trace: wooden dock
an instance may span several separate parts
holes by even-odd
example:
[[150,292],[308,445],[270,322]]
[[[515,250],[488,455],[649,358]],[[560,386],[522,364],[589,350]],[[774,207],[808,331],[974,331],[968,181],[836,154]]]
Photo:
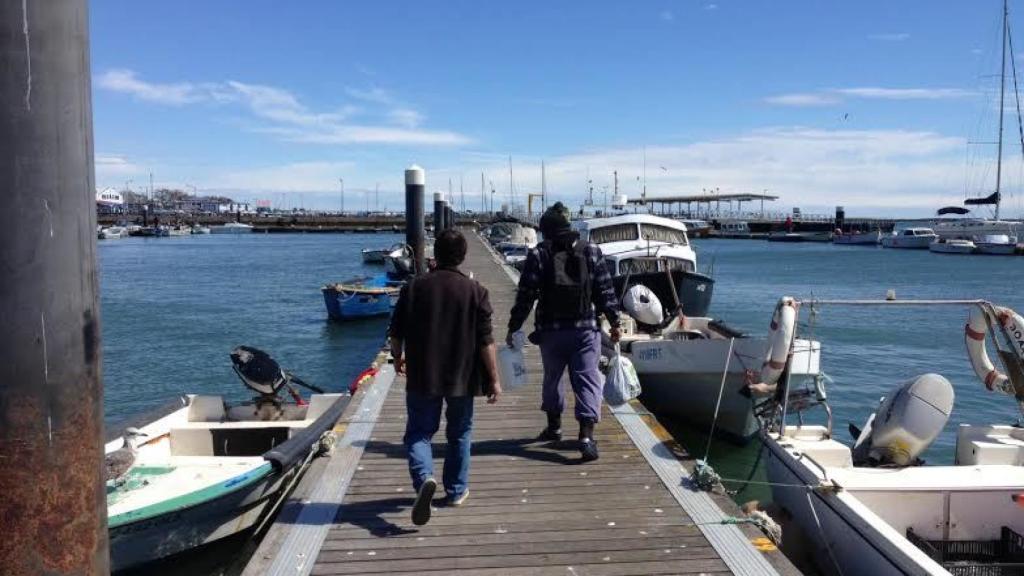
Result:
[[[385,365],[372,385],[358,392],[336,429],[341,437],[332,457],[319,459],[296,489],[246,567],[245,574],[444,574],[513,575],[741,574],[745,576],[798,573],[763,535],[752,527],[721,524],[721,520],[740,514],[729,499],[692,490],[686,481],[685,454],[638,404],[610,410],[606,407],[596,435],[601,452],[600,461],[579,465],[571,403],[566,412],[566,440],[556,445],[533,440],[547,422],[539,408],[541,369],[538,349],[528,347],[529,386],[506,393],[495,406],[479,401],[475,411],[469,500],[460,508],[442,507],[440,499],[429,524],[417,528],[409,520],[413,495],[402,443],[405,422],[404,381]],[[502,338],[515,292],[511,277],[477,236],[469,233],[470,248],[463,270],[471,273],[490,290],[496,338]],[[434,444],[436,457],[444,456],[443,422]]]

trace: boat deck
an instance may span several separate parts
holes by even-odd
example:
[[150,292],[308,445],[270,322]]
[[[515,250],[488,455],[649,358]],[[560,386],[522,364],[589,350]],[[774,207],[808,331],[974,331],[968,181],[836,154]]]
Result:
[[[495,406],[479,401],[475,412],[470,497],[462,508],[437,507],[429,524],[418,528],[410,522],[412,492],[402,442],[405,419],[404,381],[385,365],[373,383],[358,392],[336,429],[344,432],[332,457],[319,459],[289,499],[246,568],[244,574],[372,574],[516,575],[739,574],[799,574],[756,528],[720,524],[740,512],[726,497],[690,490],[681,447],[637,403],[605,411],[596,436],[602,453],[599,461],[579,466],[575,442],[570,438],[556,445],[533,441],[546,422],[539,408],[541,368],[538,348],[528,346],[529,385],[506,393]],[[497,336],[502,337],[514,296],[513,280],[476,234],[468,234],[469,252],[463,269],[489,288]],[[435,456],[443,456],[444,431],[435,438]]]

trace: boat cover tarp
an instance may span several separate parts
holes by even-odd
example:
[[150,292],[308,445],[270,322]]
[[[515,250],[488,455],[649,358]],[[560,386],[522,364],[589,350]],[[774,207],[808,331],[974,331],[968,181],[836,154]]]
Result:
[[968,214],[971,210],[957,206],[949,206],[941,208],[937,211],[937,215],[955,214],[962,215]]
[[263,454],[264,459],[271,463],[277,471],[287,470],[306,457],[312,447],[319,439],[324,432],[332,428],[348,404],[349,396],[340,396],[329,409],[310,425],[273,449]]
[[964,205],[984,205],[999,204],[1001,197],[1000,192],[994,192],[987,197],[977,198],[969,198],[964,201]]

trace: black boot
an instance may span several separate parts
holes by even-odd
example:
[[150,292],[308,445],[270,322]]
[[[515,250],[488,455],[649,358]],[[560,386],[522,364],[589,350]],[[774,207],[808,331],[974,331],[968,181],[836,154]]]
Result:
[[548,423],[546,428],[541,433],[538,438],[538,440],[555,442],[561,441],[562,437],[561,424],[561,414],[557,412],[547,412],[547,417]]
[[597,444],[593,437],[595,421],[591,419],[582,419],[580,422],[580,431],[579,435],[581,456],[581,462],[588,462],[597,460],[599,456]]

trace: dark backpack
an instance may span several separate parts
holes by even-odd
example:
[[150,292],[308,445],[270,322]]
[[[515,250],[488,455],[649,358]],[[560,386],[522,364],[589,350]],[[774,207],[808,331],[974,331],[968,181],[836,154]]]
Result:
[[544,241],[540,246],[547,257],[544,262],[543,286],[539,308],[542,321],[576,321],[592,314],[591,279],[588,261],[585,250],[586,242],[579,240],[572,246],[557,245],[549,241]]

